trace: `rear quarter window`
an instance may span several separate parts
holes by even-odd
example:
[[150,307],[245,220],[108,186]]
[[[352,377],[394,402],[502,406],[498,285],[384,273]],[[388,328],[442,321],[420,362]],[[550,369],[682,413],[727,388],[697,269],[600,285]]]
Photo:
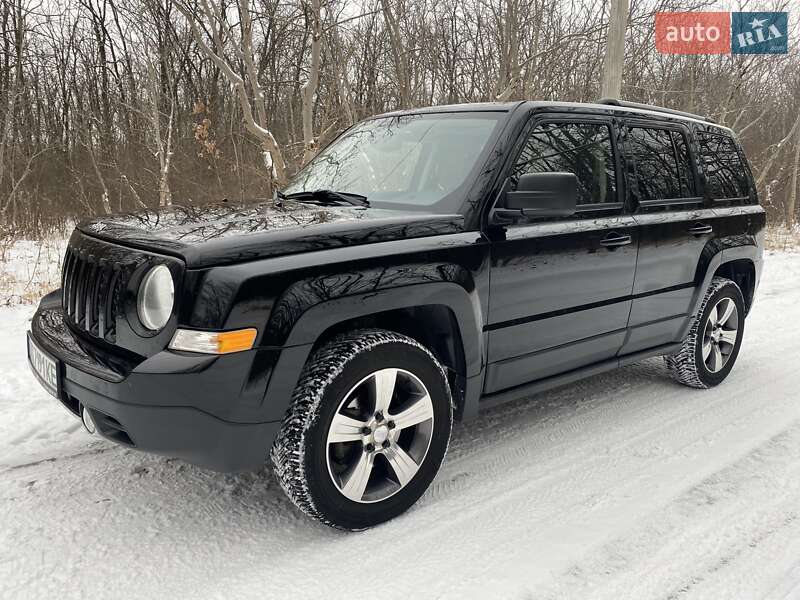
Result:
[[705,176],[706,186],[706,194],[715,201],[725,201],[731,203],[744,203],[748,201],[750,196],[750,188],[747,168],[733,139],[723,134],[704,132],[697,132],[697,138],[700,156],[699,157]]

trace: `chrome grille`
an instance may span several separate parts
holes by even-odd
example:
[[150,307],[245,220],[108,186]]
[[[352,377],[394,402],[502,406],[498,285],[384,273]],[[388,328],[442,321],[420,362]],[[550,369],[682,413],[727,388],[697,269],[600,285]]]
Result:
[[101,338],[111,343],[116,342],[116,320],[119,308],[119,298],[127,279],[122,266],[68,246],[62,269],[62,305],[66,316],[73,326],[84,330],[93,336]]

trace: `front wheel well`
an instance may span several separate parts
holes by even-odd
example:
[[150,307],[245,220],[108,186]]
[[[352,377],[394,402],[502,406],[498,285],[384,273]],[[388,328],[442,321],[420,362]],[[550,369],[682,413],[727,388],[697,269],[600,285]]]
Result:
[[384,329],[408,336],[426,347],[446,369],[456,411],[456,417],[460,418],[463,408],[466,369],[464,348],[458,323],[454,313],[448,306],[436,304],[407,307],[380,312],[348,319],[330,327],[320,335],[314,345],[315,350],[337,335],[360,329]]
[[722,264],[718,267],[714,275],[724,277],[735,282],[740,289],[744,298],[746,310],[749,311],[753,301],[755,286],[756,275],[754,263],[748,259],[739,259]]

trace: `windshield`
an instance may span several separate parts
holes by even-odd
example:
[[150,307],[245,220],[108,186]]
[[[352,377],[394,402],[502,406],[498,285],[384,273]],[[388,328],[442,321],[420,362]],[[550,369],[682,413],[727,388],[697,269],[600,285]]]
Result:
[[368,120],[353,127],[318,155],[296,175],[284,191],[288,194],[325,189],[366,196],[372,206],[388,208],[419,209],[456,212],[461,206],[470,177],[493,136],[501,115],[497,113],[466,112],[462,113],[415,114]]

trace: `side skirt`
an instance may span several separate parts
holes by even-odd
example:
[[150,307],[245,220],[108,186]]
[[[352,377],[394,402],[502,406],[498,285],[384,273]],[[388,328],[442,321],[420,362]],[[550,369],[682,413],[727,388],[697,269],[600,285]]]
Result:
[[670,343],[645,350],[606,360],[561,374],[549,377],[502,391],[482,396],[479,405],[479,410],[483,410],[536,394],[551,389],[572,383],[576,381],[640,361],[654,356],[674,354],[680,350],[682,343]]

